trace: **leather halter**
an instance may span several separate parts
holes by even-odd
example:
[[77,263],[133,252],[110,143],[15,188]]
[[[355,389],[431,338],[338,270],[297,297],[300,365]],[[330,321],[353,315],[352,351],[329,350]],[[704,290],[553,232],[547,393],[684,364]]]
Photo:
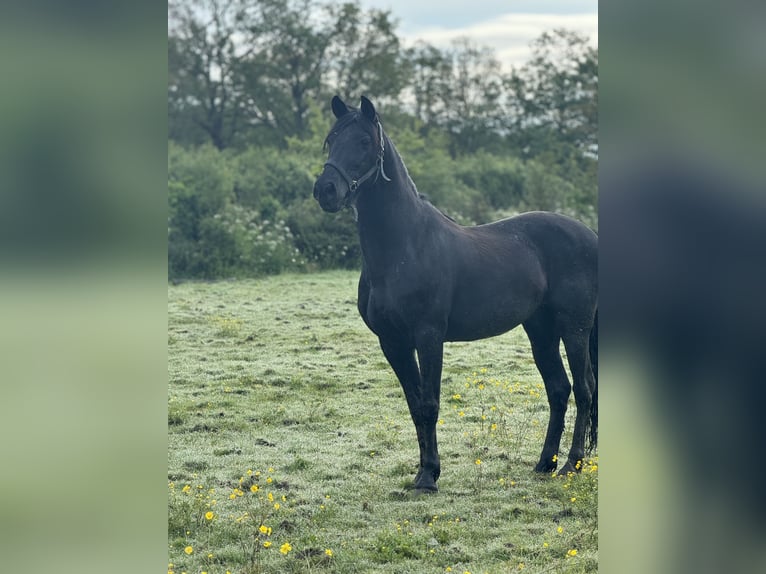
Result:
[[376,160],[372,167],[361,176],[355,179],[349,176],[345,169],[333,161],[328,159],[324,167],[331,167],[336,170],[348,185],[348,191],[344,197],[343,202],[344,206],[354,205],[359,193],[360,186],[374,176],[374,183],[380,175],[386,181],[391,181],[384,171],[384,167],[385,141],[382,126],[378,119],[377,124],[378,132],[380,136],[379,150],[377,154]]

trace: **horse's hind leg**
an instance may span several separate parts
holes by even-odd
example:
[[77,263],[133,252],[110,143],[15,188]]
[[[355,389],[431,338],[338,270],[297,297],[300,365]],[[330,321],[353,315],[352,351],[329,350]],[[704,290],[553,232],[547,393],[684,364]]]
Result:
[[585,440],[590,422],[591,404],[595,387],[595,380],[589,356],[589,341],[590,329],[576,329],[562,337],[567,353],[567,357],[572,375],[574,395],[577,411],[573,434],[573,439],[567,462],[560,472],[563,474],[580,471],[585,454]]
[[530,341],[535,362],[544,382],[550,409],[550,416],[545,441],[540,459],[534,469],[539,472],[553,472],[557,466],[556,462],[563,430],[568,399],[571,391],[571,387],[559,351],[559,337],[555,331],[553,323],[543,312],[539,312],[523,324]]

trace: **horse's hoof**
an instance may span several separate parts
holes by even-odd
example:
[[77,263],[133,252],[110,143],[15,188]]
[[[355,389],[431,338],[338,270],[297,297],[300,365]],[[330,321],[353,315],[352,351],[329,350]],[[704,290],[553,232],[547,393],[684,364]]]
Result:
[[571,461],[567,461],[567,462],[560,470],[558,474],[560,476],[567,476],[571,474],[579,473],[581,469],[581,464],[576,465],[571,463]]
[[440,472],[438,468],[434,470],[425,468],[421,466],[418,471],[415,477],[411,488],[415,491],[421,491],[421,493],[433,493],[439,491],[436,485]]
[[419,477],[419,479],[415,481],[413,486],[413,490],[422,494],[427,493],[434,493],[438,491],[436,481],[430,473],[422,473]]
[[534,467],[534,471],[540,473],[545,473],[549,474],[555,471],[557,467],[556,463],[550,460],[542,461],[542,460]]

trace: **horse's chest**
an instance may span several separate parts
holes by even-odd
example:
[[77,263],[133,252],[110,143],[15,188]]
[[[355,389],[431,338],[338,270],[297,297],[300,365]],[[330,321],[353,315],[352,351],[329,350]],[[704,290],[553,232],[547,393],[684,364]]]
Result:
[[428,308],[428,303],[419,293],[393,288],[370,287],[359,295],[365,299],[360,299],[359,310],[369,328],[379,336],[395,336],[400,337],[412,332],[414,327],[424,321],[424,313]]

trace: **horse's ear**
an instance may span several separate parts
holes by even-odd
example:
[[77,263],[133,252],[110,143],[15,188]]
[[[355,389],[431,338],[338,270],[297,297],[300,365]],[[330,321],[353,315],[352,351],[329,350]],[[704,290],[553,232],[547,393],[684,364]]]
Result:
[[376,121],[377,115],[375,108],[373,104],[369,99],[362,95],[361,98],[361,110],[364,116],[372,122]]
[[332,111],[336,118],[340,118],[349,112],[349,109],[345,103],[341,99],[337,94],[332,99],[331,103]]

